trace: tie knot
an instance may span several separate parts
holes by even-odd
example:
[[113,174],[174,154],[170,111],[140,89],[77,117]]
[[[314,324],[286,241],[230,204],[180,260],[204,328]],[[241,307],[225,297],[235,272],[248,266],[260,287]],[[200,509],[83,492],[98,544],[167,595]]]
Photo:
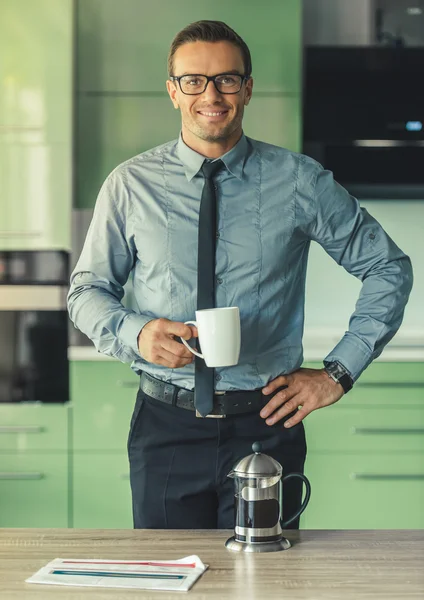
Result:
[[204,162],[201,169],[205,179],[210,179],[214,177],[214,176],[220,169],[224,167],[224,163],[220,158],[219,160],[212,162]]

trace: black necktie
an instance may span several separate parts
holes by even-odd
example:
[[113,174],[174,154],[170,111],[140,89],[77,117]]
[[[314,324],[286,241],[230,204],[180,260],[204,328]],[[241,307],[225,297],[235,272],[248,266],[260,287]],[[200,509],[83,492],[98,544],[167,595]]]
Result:
[[[215,307],[215,251],[217,214],[216,205],[216,197],[213,177],[225,164],[219,160],[214,162],[205,162],[202,167],[202,171],[205,181],[202,193],[199,215],[198,238],[198,253],[197,306],[198,310]],[[195,408],[204,417],[213,410],[214,385],[214,369],[207,367],[203,359],[195,357]]]

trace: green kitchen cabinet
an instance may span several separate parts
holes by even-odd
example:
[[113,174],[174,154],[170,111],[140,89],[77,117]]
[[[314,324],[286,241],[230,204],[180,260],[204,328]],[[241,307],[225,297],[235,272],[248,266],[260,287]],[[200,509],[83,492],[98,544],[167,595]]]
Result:
[[17,403],[0,404],[0,451],[15,452],[27,452],[68,451],[68,417],[69,405],[63,404]]
[[[424,372],[422,363],[391,363],[382,361],[373,363],[363,374],[350,392],[334,405],[313,412],[304,419],[308,449],[305,472],[311,482],[312,490],[311,501],[302,518],[302,528],[424,528],[424,397]],[[314,363],[308,366],[320,368],[320,364]]]
[[380,452],[384,451],[393,452],[418,451],[424,452],[424,399],[422,406],[408,407],[398,406],[394,409],[392,406],[375,408],[362,406],[351,409],[346,396],[345,405],[339,406],[337,404],[315,411],[304,420],[307,431],[309,452],[319,451],[334,452]]
[[0,452],[0,527],[68,527],[69,500],[68,495],[68,452],[49,453],[43,452]]
[[128,458],[126,452],[113,453],[75,452],[73,462],[73,527],[78,528],[117,528],[121,529],[133,527],[132,515],[131,492],[130,488]]
[[126,447],[131,417],[135,403],[139,383],[139,379],[131,369],[129,365],[115,361],[72,361],[70,365],[71,381],[71,392],[73,400],[73,447],[75,451],[89,450],[122,452]]
[[48,248],[69,249],[72,193],[72,110],[73,0],[12,0],[0,0],[0,250],[44,249]]
[[249,47],[252,57],[255,88],[258,92],[300,94],[301,88],[301,43],[302,0],[266,0],[265,5],[254,0],[234,0],[230,3],[225,0],[215,0],[213,4],[201,3],[194,0],[180,0],[177,4],[172,0],[160,0],[160,12],[155,4],[142,3],[137,0],[124,0],[118,4],[115,0],[78,0],[77,5],[77,27],[79,90],[86,92],[101,91],[117,93],[164,92],[167,75],[167,56],[171,42],[177,32],[192,22],[205,19],[224,21],[243,38]]
[[71,380],[71,392],[73,400],[72,475],[72,527],[93,528],[132,528],[132,511],[127,450],[127,441],[131,419],[139,383],[139,379],[128,365],[114,360],[101,360],[97,361],[72,361],[70,366]]
[[302,529],[424,529],[424,453],[399,452],[395,453],[351,453],[344,452],[319,453],[311,451],[308,456],[305,473],[310,480],[312,490],[310,503],[302,516]]
[[7,403],[0,406],[0,527],[67,527],[69,523],[69,476],[70,441],[69,434],[71,410],[69,404]]

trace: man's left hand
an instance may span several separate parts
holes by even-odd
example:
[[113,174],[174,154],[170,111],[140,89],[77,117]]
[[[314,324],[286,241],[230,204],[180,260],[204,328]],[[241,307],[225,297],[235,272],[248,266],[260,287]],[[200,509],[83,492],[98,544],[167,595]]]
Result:
[[299,408],[294,416],[283,424],[287,428],[296,425],[314,410],[333,404],[343,396],[344,392],[342,385],[331,379],[324,369],[312,369],[302,368],[286,376],[280,376],[270,382],[262,391],[264,395],[269,395],[282,386],[289,386],[274,395],[261,411],[260,416],[266,419],[267,425],[273,425],[280,420]]

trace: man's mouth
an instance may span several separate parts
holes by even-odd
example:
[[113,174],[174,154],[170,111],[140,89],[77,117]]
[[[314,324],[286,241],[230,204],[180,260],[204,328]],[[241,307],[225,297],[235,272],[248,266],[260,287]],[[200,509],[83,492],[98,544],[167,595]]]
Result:
[[217,119],[221,118],[228,113],[228,110],[223,110],[219,111],[197,111],[200,115],[208,118]]

